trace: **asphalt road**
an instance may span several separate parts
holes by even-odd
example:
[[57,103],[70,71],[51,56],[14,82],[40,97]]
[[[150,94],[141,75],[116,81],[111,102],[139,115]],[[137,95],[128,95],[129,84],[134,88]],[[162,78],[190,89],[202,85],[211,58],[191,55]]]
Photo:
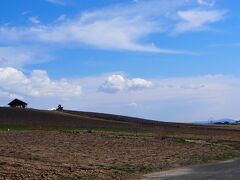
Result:
[[238,160],[233,160],[222,162],[215,164],[204,165],[188,167],[174,170],[156,173],[149,174],[144,177],[145,180],[240,180],[240,159],[236,159]]

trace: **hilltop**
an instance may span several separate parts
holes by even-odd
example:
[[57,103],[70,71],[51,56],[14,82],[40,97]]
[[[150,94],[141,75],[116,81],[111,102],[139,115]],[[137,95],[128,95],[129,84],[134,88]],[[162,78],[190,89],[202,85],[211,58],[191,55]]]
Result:
[[161,122],[132,117],[90,112],[83,112],[66,110],[64,111],[51,111],[32,109],[4,108],[0,108],[0,176],[5,179],[105,179],[135,179],[139,178],[146,173],[195,164],[203,163],[232,158],[240,156],[240,126],[222,125],[201,125]]
[[155,130],[153,129],[158,128],[172,129],[177,128],[180,130],[181,128],[194,129],[200,129],[204,130],[213,129],[225,129],[229,130],[234,129],[237,127],[231,127],[212,125],[202,125],[182,123],[172,123],[160,121],[143,119],[142,118],[130,117],[118,115],[109,114],[92,112],[88,112],[67,110],[60,111],[44,110],[33,109],[29,108],[25,109],[20,108],[16,108],[0,107],[0,124],[11,125],[25,125],[34,128],[52,128],[56,127],[77,128],[124,128],[135,128]]

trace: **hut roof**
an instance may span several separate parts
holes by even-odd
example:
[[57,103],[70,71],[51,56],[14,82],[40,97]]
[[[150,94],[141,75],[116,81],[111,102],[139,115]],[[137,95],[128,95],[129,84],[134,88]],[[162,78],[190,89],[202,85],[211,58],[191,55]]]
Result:
[[12,106],[19,105],[27,106],[27,103],[24,102],[18,99],[13,99],[15,100],[11,101],[8,105]]

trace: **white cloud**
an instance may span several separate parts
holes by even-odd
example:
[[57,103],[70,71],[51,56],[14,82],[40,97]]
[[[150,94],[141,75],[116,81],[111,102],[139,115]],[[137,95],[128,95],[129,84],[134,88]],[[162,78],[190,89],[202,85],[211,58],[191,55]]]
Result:
[[38,47],[29,47],[9,46],[0,46],[0,67],[11,67],[20,68],[25,65],[28,64],[32,64],[37,63],[44,62],[48,60],[52,59],[52,57],[50,57],[49,53],[43,49]]
[[57,19],[57,21],[62,21],[66,20],[67,15],[65,14],[60,15]]
[[64,1],[62,0],[45,0],[48,2],[54,4],[61,5],[65,5]]
[[[97,89],[108,81],[109,75],[102,75],[104,76],[80,78],[77,82],[82,85],[83,91],[83,95],[78,98],[76,97],[72,98],[68,101],[64,101],[63,104],[67,109],[72,109],[88,111],[102,112],[134,116],[165,121],[173,121],[190,122],[200,120],[206,120],[210,117],[214,117],[216,119],[226,117],[239,119],[240,112],[235,109],[240,106],[240,97],[239,93],[240,89],[240,77],[227,76],[223,75],[210,75],[195,77],[158,78],[149,80],[154,85],[150,88],[143,88],[140,90],[130,90],[126,84],[127,80],[132,80],[123,75],[112,78],[110,85],[106,86],[105,92],[116,92],[114,93],[103,93]],[[57,103],[54,104],[49,107],[52,107]]]
[[0,68],[0,92],[4,92],[10,95],[14,94],[14,95],[27,97],[31,96],[42,97],[48,96],[46,97],[72,97],[79,96],[81,93],[81,88],[78,84],[74,84],[69,81],[65,79],[57,80],[51,80],[48,75],[46,71],[39,70],[35,70],[31,72],[31,74],[27,76],[22,72],[14,68],[6,67],[8,68]]
[[13,66],[22,66],[20,65],[25,64],[31,60],[33,60],[32,59],[34,55],[31,51],[25,50],[23,48],[5,47],[0,47],[0,67]]
[[215,4],[215,0],[197,0],[200,5],[203,5],[210,6],[210,7],[214,5]]
[[126,83],[128,88],[128,89],[139,90],[149,88],[153,86],[153,83],[144,79],[138,78],[134,78],[132,79],[128,79]]
[[33,23],[34,24],[40,24],[40,20],[39,20],[38,16],[31,16],[33,17],[29,17],[29,21]]
[[134,102],[127,104],[128,108],[129,107],[135,108],[138,107],[138,104]]
[[113,93],[120,91],[124,89],[126,84],[126,81],[124,77],[120,75],[113,75],[109,77],[108,77],[106,82],[102,85],[101,84],[100,91],[106,92]]
[[224,43],[212,44],[208,46],[210,47],[225,47],[229,48],[238,47],[240,46],[240,42],[234,42],[230,43]]
[[121,75],[110,75],[105,82],[100,86],[99,90],[106,93],[115,93],[124,90],[141,90],[152,87],[152,82],[140,78],[128,79]]
[[134,3],[138,3],[140,1],[138,0],[133,0]]
[[23,16],[27,15],[31,13],[31,11],[27,10],[25,11],[24,11],[20,14]]
[[[143,45],[137,42],[137,40],[155,31],[152,23],[144,21],[142,18],[130,19],[115,18],[113,19],[99,19],[91,20],[83,16],[74,20],[63,22],[57,25],[51,26],[35,26],[28,28],[4,27],[0,28],[0,36],[2,39],[6,39],[14,41],[25,40],[31,40],[43,42],[63,44],[68,43],[77,43],[89,45],[102,49],[125,50],[134,51],[153,52],[160,53],[179,54],[188,52],[167,49],[163,49],[156,47],[152,44],[147,45]],[[95,18],[99,18],[96,15]]]
[[[190,52],[178,50],[158,47],[154,45],[154,42],[143,43],[142,40],[150,35],[164,33],[168,34],[173,31],[172,28],[177,22],[177,25],[174,31],[179,32],[184,32],[204,28],[207,24],[219,21],[223,15],[219,10],[194,10],[182,11],[181,9],[192,4],[185,1],[171,0],[173,1],[155,0],[150,1],[139,1],[138,3],[120,4],[93,11],[87,11],[74,18],[65,19],[65,16],[60,16],[57,20],[62,20],[46,25],[33,25],[29,27],[18,27],[4,26],[0,27],[0,37],[1,41],[33,41],[47,43],[54,43],[58,45],[65,44],[85,44],[100,49],[123,50],[175,54],[186,54]],[[192,8],[200,6],[196,2]]]
[[[87,110],[104,112],[128,115],[141,117],[160,120],[190,122],[197,120],[206,120],[212,116],[216,118],[230,117],[239,119],[240,113],[236,111],[236,107],[240,106],[240,97],[238,92],[240,91],[240,78],[231,76],[219,75],[205,75],[207,76],[174,78],[168,78],[152,79],[151,82],[155,85],[150,88],[144,88],[139,91],[129,91],[124,85],[126,82],[126,78],[121,78],[120,76],[112,78],[106,82],[111,82],[104,86],[107,92],[116,92],[120,91],[121,92],[112,94],[97,92],[93,92],[89,94],[87,92],[88,87],[84,87],[86,93],[80,106]],[[134,108],[129,108],[129,102],[133,102],[139,105]],[[100,82],[91,78],[91,82],[96,84],[98,87]]]
[[175,33],[181,33],[191,31],[197,31],[206,30],[208,24],[213,23],[219,21],[225,17],[223,16],[227,13],[225,11],[213,10],[204,10],[194,9],[192,10],[182,11],[178,11],[178,13],[177,13],[180,19],[180,22],[178,23],[173,31]]
[[[54,107],[59,103],[63,105],[65,109],[69,109],[110,113],[134,116],[165,121],[191,122],[201,120],[207,120],[210,116],[216,119],[226,117],[239,119],[240,112],[235,109],[240,106],[240,77],[227,76],[223,75],[210,75],[195,77],[158,78],[149,80],[154,85],[150,88],[141,88],[141,90],[130,90],[127,84],[128,80],[132,80],[122,75],[110,78],[111,83],[104,87],[119,93],[112,94],[99,92],[98,88],[107,82],[108,75],[81,78],[73,80],[51,80],[44,71],[34,71],[28,75],[18,70],[11,68],[1,68],[0,73],[0,92],[1,102],[5,104],[9,102],[10,98],[21,97],[27,101],[32,107],[39,108],[39,107],[47,109]],[[64,100],[65,97],[69,100]]]

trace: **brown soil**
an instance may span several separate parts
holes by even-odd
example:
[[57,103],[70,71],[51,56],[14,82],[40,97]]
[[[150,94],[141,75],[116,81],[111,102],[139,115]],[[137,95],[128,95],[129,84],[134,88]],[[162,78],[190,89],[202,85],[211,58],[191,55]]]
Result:
[[[240,130],[239,126],[200,126],[194,125],[165,123],[150,121],[134,118],[125,119],[126,117],[100,114],[63,112],[53,112],[34,110],[19,110],[6,108],[0,110],[0,124],[22,124],[31,126],[35,130],[9,131],[0,131],[0,179],[134,179],[145,173],[186,165],[233,157],[239,155],[240,147]],[[113,127],[129,128],[130,129],[116,131]],[[138,127],[138,133],[128,127]],[[108,127],[108,129],[95,129],[92,127]],[[61,130],[57,129],[49,129],[49,127],[61,127]],[[76,127],[75,131],[67,127]],[[95,130],[88,132],[90,127]],[[85,128],[76,129],[80,127],[86,127]],[[188,139],[197,141],[188,141]],[[37,129],[41,126],[41,130]],[[126,120],[121,121],[122,118]]]

